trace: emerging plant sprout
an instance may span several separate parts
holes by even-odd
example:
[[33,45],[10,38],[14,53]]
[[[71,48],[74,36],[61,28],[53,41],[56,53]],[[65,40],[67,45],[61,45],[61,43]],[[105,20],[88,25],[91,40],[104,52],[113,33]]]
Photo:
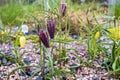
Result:
[[54,38],[55,30],[55,24],[52,20],[48,20],[47,23],[47,27],[50,38],[53,39]]
[[47,48],[51,47],[49,45],[49,38],[47,34],[46,30],[42,29],[41,28],[38,34],[40,39],[46,48]]

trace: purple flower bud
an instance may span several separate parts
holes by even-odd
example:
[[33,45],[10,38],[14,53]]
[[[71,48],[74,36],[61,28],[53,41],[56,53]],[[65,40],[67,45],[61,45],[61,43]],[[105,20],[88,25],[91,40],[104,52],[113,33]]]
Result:
[[46,30],[42,29],[41,28],[38,34],[40,39],[46,48],[49,48],[50,47],[49,42],[49,38],[47,34]]
[[65,3],[61,3],[60,8],[60,12],[62,16],[65,16],[66,12],[67,4]]
[[48,20],[47,23],[48,34],[49,33],[51,39],[55,38],[54,37],[55,31],[55,24],[52,20]]

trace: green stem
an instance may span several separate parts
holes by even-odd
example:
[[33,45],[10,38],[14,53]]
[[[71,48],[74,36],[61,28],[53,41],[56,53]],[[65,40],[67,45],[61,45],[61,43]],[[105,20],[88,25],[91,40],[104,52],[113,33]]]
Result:
[[43,47],[43,56],[42,60],[43,58],[42,67],[42,77],[44,73],[45,63],[45,49]]
[[114,19],[114,27],[116,27],[116,19]]
[[46,49],[44,45],[43,47],[46,52],[47,52],[50,64],[51,68],[51,72],[53,75],[54,71],[53,60],[53,58],[51,56],[51,54],[47,48]]

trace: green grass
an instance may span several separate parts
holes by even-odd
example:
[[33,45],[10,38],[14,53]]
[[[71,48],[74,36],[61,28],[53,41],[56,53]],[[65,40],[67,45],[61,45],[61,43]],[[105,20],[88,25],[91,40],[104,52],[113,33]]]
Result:
[[118,18],[119,18],[120,14],[120,4],[115,4],[115,17]]
[[10,3],[3,6],[0,6],[0,17],[2,21],[3,24],[8,26],[21,25],[23,23],[28,21],[29,19],[30,21],[31,15],[35,15],[35,13],[37,13],[41,11],[42,11],[42,9],[40,5],[38,4],[25,5],[17,3]]
[[[10,4],[8,5],[6,5],[0,8],[1,9],[0,12],[1,17],[3,24],[5,24],[11,26],[17,24],[18,24],[22,23],[18,21],[20,20],[17,19],[21,18],[21,20],[24,16],[24,13],[22,9],[22,6],[18,4],[12,4],[14,5]],[[19,23],[18,23],[18,22],[19,22]]]

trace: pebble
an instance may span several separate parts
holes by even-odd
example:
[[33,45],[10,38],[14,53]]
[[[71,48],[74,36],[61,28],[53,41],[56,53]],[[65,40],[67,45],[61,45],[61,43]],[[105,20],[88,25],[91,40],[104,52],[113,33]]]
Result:
[[47,68],[45,68],[44,71],[44,75],[48,74],[49,72]]
[[25,73],[29,76],[30,76],[34,73],[30,71],[29,71]]
[[72,38],[74,39],[78,39],[78,36],[77,35],[73,35]]
[[102,77],[101,80],[109,80],[108,77]]
[[11,65],[11,62],[9,61],[8,60],[7,65]]
[[83,78],[81,77],[79,78],[76,79],[78,80],[83,80]]
[[0,77],[3,77],[5,75],[1,73],[0,72]]
[[78,69],[77,65],[78,66],[76,63],[73,63],[69,66],[71,67],[70,70],[74,72],[76,72]]
[[75,60],[76,58],[77,57],[72,57],[72,60]]
[[92,80],[99,80],[99,77],[96,75],[92,77]]
[[43,77],[39,76],[35,79],[38,80],[42,80],[42,78]]
[[21,71],[19,74],[21,76],[25,76],[25,73]]
[[28,36],[31,34],[28,32],[23,35]]
[[62,80],[67,80],[66,76],[63,74],[61,77]]
[[2,80],[4,79],[0,77],[0,80]]
[[6,65],[7,63],[7,59],[5,58],[2,59],[2,64]]
[[21,30],[24,34],[27,33],[28,33],[28,28],[29,30],[28,25],[24,24],[20,27],[22,27],[22,30]]
[[30,64],[31,62],[29,57],[25,58],[23,60],[26,64]]
[[37,34],[37,30],[32,30],[32,34]]
[[31,76],[33,73],[30,68],[26,68],[25,71],[25,73],[29,76]]
[[111,60],[108,60],[107,63],[107,65],[110,65],[111,64]]

